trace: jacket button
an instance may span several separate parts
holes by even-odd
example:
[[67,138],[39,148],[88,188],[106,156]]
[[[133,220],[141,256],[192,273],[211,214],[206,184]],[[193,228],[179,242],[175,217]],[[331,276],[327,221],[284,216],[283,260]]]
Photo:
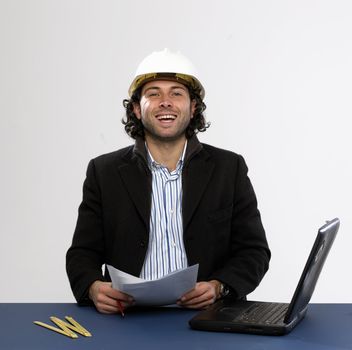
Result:
[[146,242],[145,241],[141,241],[140,243],[140,247],[145,247],[146,246]]

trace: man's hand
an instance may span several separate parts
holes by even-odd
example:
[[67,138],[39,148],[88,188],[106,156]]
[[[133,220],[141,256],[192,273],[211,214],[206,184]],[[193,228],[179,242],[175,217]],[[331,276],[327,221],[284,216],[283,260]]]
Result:
[[189,308],[196,309],[206,308],[215,302],[219,298],[220,286],[220,282],[216,280],[213,280],[208,282],[198,282],[194,288],[190,291],[183,295],[177,303],[178,305]]
[[93,282],[89,289],[89,298],[94,302],[95,306],[99,312],[107,314],[118,313],[122,310],[119,309],[118,301],[124,309],[132,305],[133,305],[134,301],[132,297],[127,294],[121,292],[112,288],[112,283],[99,281]]

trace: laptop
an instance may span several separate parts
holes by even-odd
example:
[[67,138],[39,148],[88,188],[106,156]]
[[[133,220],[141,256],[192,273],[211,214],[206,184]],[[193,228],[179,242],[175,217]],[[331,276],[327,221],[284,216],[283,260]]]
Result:
[[215,303],[207,309],[197,314],[189,321],[190,327],[197,330],[231,332],[270,335],[281,335],[289,333],[304,317],[307,311],[308,306],[319,276],[339,228],[340,222],[337,217],[324,225],[320,228],[294,294],[290,303],[266,302],[226,299],[222,299]]

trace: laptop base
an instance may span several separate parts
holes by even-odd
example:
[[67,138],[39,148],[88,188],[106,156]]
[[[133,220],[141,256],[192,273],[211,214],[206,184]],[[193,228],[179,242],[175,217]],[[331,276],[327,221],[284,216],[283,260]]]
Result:
[[267,335],[284,335],[290,332],[306,314],[307,308],[302,311],[297,318],[293,320],[288,324],[284,322],[285,315],[289,304],[283,303],[276,303],[249,301],[242,301],[220,300],[206,310],[202,311],[192,318],[189,323],[192,329],[207,331],[224,332],[230,332]]

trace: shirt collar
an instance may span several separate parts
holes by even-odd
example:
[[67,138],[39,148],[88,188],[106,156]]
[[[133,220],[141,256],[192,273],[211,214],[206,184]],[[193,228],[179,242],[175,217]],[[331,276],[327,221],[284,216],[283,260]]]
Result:
[[[194,135],[189,139],[187,141],[187,145],[185,145],[184,150],[182,155],[182,159],[185,167],[191,159],[202,150],[203,146],[202,145],[199,141],[196,135]],[[133,150],[134,154],[140,157],[144,160],[146,165],[148,164],[148,153],[144,138],[140,137],[137,137],[135,143]]]
[[[147,157],[148,165],[151,170],[156,168],[165,167],[165,166],[161,164],[156,162],[151,154],[146,142],[145,143],[145,148],[147,151]],[[177,172],[181,170],[183,166],[186,152],[188,142],[186,139],[182,153],[177,163],[176,168],[173,172]]]

